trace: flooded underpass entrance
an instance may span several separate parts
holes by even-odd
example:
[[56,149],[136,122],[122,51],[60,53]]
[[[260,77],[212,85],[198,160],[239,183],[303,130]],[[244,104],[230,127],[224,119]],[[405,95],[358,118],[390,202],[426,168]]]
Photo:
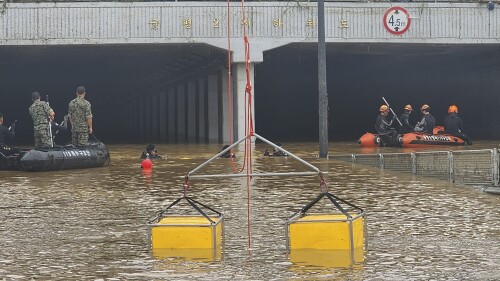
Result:
[[[220,69],[223,68],[226,52],[201,44],[118,44],[116,45],[0,46],[0,111],[6,115],[6,123],[18,119],[16,141],[26,145],[32,142],[32,122],[28,110],[31,103],[31,93],[35,91],[41,92],[42,100],[49,94],[51,106],[56,113],[56,121],[60,122],[67,113],[69,101],[75,98],[76,87],[83,85],[87,90],[86,99],[91,102],[94,116],[94,133],[105,143],[118,142],[126,143],[160,139],[159,130],[157,134],[149,133],[160,126],[158,112],[168,106],[167,100],[158,98],[159,94],[186,83],[191,80],[206,79],[212,75],[216,81],[220,80]],[[176,110],[175,119],[184,118],[185,108],[178,108],[173,102],[168,110]],[[163,136],[162,141],[184,142],[184,139],[173,137],[169,139]],[[164,120],[173,115],[162,115]],[[156,122],[151,116],[156,113]],[[219,87],[214,89],[219,93]]]
[[[318,119],[315,2],[254,2],[230,17],[225,3],[214,1],[15,3],[5,1],[0,14],[0,111],[4,112],[7,125],[18,119],[16,144],[32,145],[32,126],[28,111],[31,91],[47,95],[60,121],[78,85],[86,86],[94,115],[94,134],[107,144],[112,160],[108,167],[32,173],[0,170],[0,217],[0,279],[184,280],[404,280],[500,280],[500,244],[499,197],[442,179],[317,158]],[[371,131],[383,95],[399,113],[404,104],[429,104],[439,123],[451,103],[456,104],[477,149],[498,147],[499,129],[495,116],[499,104],[499,48],[498,10],[485,3],[403,3],[414,24],[402,36],[388,32],[385,19],[394,2],[328,2],[325,14],[330,27],[327,31],[328,90],[330,98],[330,156],[362,152],[355,140],[366,131]],[[189,194],[225,214],[225,232],[221,254],[208,259],[189,252],[164,255],[151,250],[147,223],[151,217],[183,193],[186,173],[215,155],[228,140],[228,133],[243,122],[230,123],[228,82],[236,82],[235,97],[242,96],[241,86],[250,80],[254,82],[256,131],[325,172],[330,192],[366,210],[368,248],[360,262],[346,262],[345,257],[321,260],[310,253],[298,261],[288,256],[284,221],[321,193],[324,186],[317,177],[219,178],[190,182]],[[241,146],[234,150],[236,164],[251,163],[255,172],[300,170],[302,165],[285,157],[263,157],[268,145],[254,142],[254,157],[245,158]],[[141,170],[141,155],[146,143],[153,143],[163,159],[154,159],[152,171]],[[240,39],[239,50],[234,49],[235,68],[229,73],[226,38]],[[247,66],[242,35],[247,26],[251,32],[249,41],[255,64]],[[233,170],[227,159],[213,158],[217,161],[209,173],[222,174]],[[234,99],[235,116],[241,117],[243,100]],[[377,151],[401,152],[402,148],[376,147]],[[400,167],[399,161],[389,161],[383,163]],[[253,16],[245,21],[246,10]],[[367,163],[375,157],[363,156]]]
[[[31,92],[38,91],[44,96],[48,94],[59,121],[67,112],[67,104],[74,96],[75,87],[85,85],[88,90],[87,98],[92,103],[95,121],[95,134],[106,143],[156,142],[175,143],[223,143],[228,136],[227,95],[227,51],[200,44],[143,44],[131,45],[71,46],[2,46],[0,60],[2,82],[0,86],[0,110],[6,114],[6,124],[17,118],[17,143],[31,144],[32,138],[32,125],[28,110]],[[500,138],[500,129],[494,113],[500,104],[499,90],[500,54],[498,45],[352,44],[331,44],[327,45],[330,140],[355,140],[364,132],[373,130],[373,123],[384,95],[399,114],[405,105],[411,103],[415,109],[427,102],[440,125],[450,104],[457,104],[467,131],[475,140]],[[313,141],[318,139],[317,49],[315,44],[292,44],[265,52],[263,62],[255,65],[255,108],[256,128],[260,134],[279,142],[299,140]],[[412,123],[420,117],[417,111],[412,114]],[[243,92],[233,91],[235,97]]]
[[[415,124],[421,117],[418,109],[424,104],[429,104],[437,125],[441,125],[450,104],[456,104],[459,108],[459,114],[463,118],[466,131],[475,139],[494,139],[500,137],[500,130],[495,113],[500,103],[500,82],[498,78],[500,74],[500,45],[372,44],[327,44],[327,78],[329,101],[329,139],[355,141],[364,133],[368,131],[373,132],[375,120],[380,105],[384,104],[382,97],[386,98],[397,114],[402,114],[405,104],[411,104],[415,110],[411,116],[411,123]],[[264,58],[264,62],[256,66],[256,119],[257,127],[263,135],[280,140],[318,140],[318,106],[317,51],[316,45],[301,45],[287,46],[266,52]]]

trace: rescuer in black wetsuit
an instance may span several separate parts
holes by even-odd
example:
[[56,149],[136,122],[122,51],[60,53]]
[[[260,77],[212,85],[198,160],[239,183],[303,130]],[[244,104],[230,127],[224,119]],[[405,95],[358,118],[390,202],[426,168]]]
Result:
[[379,110],[380,112],[376,119],[375,125],[375,129],[379,135],[386,136],[388,137],[390,142],[393,143],[397,143],[398,135],[398,133],[396,129],[390,127],[395,119],[396,119],[396,115],[395,114],[391,120],[392,121],[387,121],[387,119],[386,118],[389,112],[389,107],[385,105],[382,105]]
[[399,132],[402,134],[413,132],[414,128],[409,122],[409,117],[413,110],[411,105],[407,105],[404,107],[404,111],[399,118],[402,124],[399,128]]
[[[288,156],[288,154],[280,150],[279,150],[275,147],[273,147],[273,151],[272,156]],[[282,144],[281,143],[277,143],[276,145],[281,148],[282,148]]]
[[153,144],[149,144],[146,148],[145,151],[142,152],[140,159],[144,159],[149,158],[149,159],[162,158],[157,152],[156,148]]
[[464,133],[463,121],[462,120],[458,115],[458,107],[454,105],[451,105],[448,110],[449,115],[444,118],[444,127],[445,133],[455,136],[464,140],[468,145],[472,145],[472,142],[469,136]]
[[4,154],[6,156],[19,152],[19,149],[15,148],[12,148],[4,144],[5,139],[8,138],[13,140],[15,137],[15,121],[8,129],[7,127],[3,125],[3,113],[0,113],[0,152]]
[[430,107],[426,104],[424,104],[420,109],[423,116],[421,121],[416,124],[415,128],[415,132],[420,132],[425,133],[431,135],[433,134],[433,130],[435,126],[435,119],[430,113]]
[[54,146],[56,143],[56,138],[58,135],[60,136],[58,139],[60,141],[62,137],[59,135],[60,131],[61,132],[66,132],[68,129],[68,121],[69,117],[70,116],[66,115],[61,123],[51,122],[51,128],[53,135],[53,140]]
[[[218,157],[222,158],[235,158],[235,155],[231,153],[231,150],[229,150],[225,152]],[[224,145],[221,150],[222,151],[228,148],[230,146],[228,145]]]

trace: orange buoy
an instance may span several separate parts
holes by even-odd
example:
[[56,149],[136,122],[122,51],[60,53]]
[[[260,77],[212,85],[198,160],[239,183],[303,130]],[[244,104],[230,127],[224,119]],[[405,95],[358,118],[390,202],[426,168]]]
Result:
[[147,170],[153,169],[152,168],[152,161],[148,158],[147,158],[143,160],[141,164],[141,168]]

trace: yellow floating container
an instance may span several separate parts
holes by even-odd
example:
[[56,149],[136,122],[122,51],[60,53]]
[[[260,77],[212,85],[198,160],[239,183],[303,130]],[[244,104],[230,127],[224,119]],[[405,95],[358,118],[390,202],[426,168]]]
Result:
[[353,250],[359,248],[363,248],[365,240],[365,213],[359,214],[350,214],[350,218],[343,214],[312,214],[294,218],[289,220],[287,229],[289,234],[288,239],[289,246],[291,250],[298,249],[318,249],[341,250]]
[[151,240],[151,246],[153,250],[158,249],[215,249],[220,247],[222,242],[223,224],[223,215],[216,217],[210,217],[213,223],[203,216],[167,216],[162,218],[156,223],[150,224]]

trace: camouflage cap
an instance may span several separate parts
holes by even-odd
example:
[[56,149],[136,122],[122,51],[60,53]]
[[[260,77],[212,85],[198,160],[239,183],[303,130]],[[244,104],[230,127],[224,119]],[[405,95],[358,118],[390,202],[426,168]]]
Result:
[[81,94],[86,93],[86,90],[84,86],[79,86],[78,88],[77,86],[76,93]]
[[40,98],[40,96],[39,92],[33,92],[32,95],[32,100],[34,101]]

